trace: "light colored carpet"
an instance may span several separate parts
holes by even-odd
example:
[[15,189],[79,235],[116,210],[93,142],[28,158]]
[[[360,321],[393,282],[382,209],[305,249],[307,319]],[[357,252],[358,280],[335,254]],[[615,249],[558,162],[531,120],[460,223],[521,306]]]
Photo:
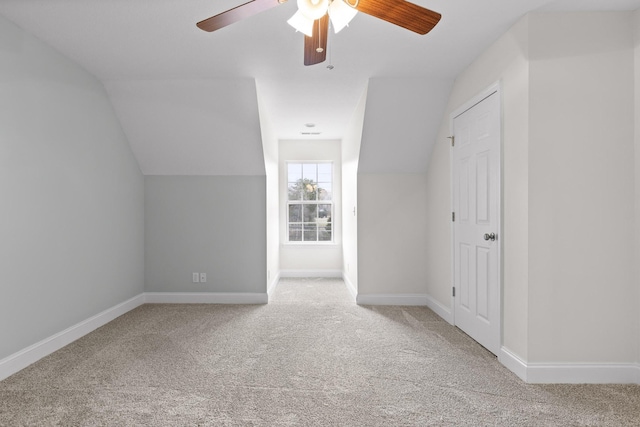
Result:
[[527,385],[499,364],[494,356],[424,307],[361,307],[350,301],[343,281],[332,279],[282,279],[270,304],[254,306],[222,305],[143,305],[0,383],[0,426],[35,425],[94,426],[142,425],[155,426],[306,426],[640,426],[640,387],[635,385]]

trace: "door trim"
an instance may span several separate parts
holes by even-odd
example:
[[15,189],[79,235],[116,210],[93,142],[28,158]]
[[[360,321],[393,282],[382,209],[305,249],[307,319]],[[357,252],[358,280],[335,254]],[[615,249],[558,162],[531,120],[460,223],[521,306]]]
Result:
[[[498,204],[498,223],[497,228],[499,237],[495,240],[498,246],[498,266],[497,271],[498,279],[499,329],[500,339],[498,339],[502,348],[503,340],[503,278],[503,247],[502,243],[504,235],[502,217],[504,212],[503,203],[503,198],[504,186],[502,177],[503,161],[503,148],[504,140],[502,82],[497,81],[471,98],[459,107],[453,110],[449,116],[449,134],[454,136],[454,119],[495,93],[498,97],[499,107],[500,126],[499,149],[499,165],[497,173],[499,185]],[[451,253],[451,289],[454,285],[455,271],[455,244],[454,225],[451,221],[450,231]],[[450,147],[450,211],[454,213],[454,178],[453,176],[454,170],[453,147]],[[451,310],[450,323],[455,325],[455,298],[452,291],[450,297]]]

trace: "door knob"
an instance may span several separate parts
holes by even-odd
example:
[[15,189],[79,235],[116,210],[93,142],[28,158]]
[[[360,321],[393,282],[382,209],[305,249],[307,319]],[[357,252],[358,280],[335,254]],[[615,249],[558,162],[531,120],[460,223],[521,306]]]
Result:
[[496,240],[496,236],[495,233],[490,233],[492,234],[485,233],[484,236],[484,240],[488,241],[489,240],[494,241]]

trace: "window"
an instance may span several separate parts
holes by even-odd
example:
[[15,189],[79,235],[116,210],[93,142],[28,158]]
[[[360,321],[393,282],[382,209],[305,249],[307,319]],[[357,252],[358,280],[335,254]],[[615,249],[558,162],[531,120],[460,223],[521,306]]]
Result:
[[287,169],[288,195],[287,200],[287,233],[289,242],[333,242],[332,225],[333,210],[332,193],[332,180],[333,164],[328,162],[314,163],[288,162]]

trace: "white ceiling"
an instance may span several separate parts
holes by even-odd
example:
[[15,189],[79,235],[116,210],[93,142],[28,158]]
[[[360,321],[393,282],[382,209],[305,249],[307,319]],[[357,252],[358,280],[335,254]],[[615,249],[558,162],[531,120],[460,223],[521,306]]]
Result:
[[[213,33],[204,32],[195,27],[196,22],[246,2],[240,0],[0,0],[0,13],[75,61],[96,76],[104,83],[144,174],[204,173],[224,166],[205,163],[215,162],[216,150],[203,148],[209,143],[216,123],[205,118],[218,114],[220,123],[228,116],[220,113],[234,92],[222,89],[238,78],[256,79],[260,96],[278,139],[330,138],[340,138],[369,79],[373,77],[416,78],[449,82],[484,49],[527,12],[535,10],[634,10],[640,8],[640,0],[413,0],[418,4],[441,13],[444,17],[431,33],[421,36],[359,12],[349,27],[336,35],[330,33],[327,62],[309,67],[303,65],[303,36],[285,23],[297,8],[294,0]],[[241,124],[222,126],[227,131],[249,132],[249,140],[259,134],[255,101],[245,83],[239,83],[242,97],[231,102],[231,108],[250,123],[248,131]],[[447,98],[430,104],[428,114],[440,118]],[[301,132],[309,132],[304,123],[315,123],[320,136],[304,137]],[[248,99],[247,114],[240,112]]]

